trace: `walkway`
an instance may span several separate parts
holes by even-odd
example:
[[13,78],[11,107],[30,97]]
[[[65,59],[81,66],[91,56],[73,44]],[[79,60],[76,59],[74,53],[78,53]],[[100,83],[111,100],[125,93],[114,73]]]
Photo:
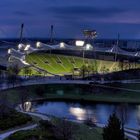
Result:
[[37,127],[37,124],[32,124],[34,125],[31,125],[24,127],[12,130],[9,131],[2,134],[0,134],[0,140],[4,140],[6,138],[10,135],[18,131],[25,130],[33,129],[33,128]]
[[[4,140],[6,138],[10,135],[16,132],[23,130],[29,130],[34,128],[37,127],[37,124],[34,124],[32,125],[20,128],[6,132],[2,134],[0,134],[0,140]],[[128,128],[125,128],[125,135],[133,140],[138,140],[137,135],[138,135],[138,131],[136,130],[132,130]],[[35,116],[41,118],[39,119],[46,120],[50,120],[50,119],[47,115],[39,113],[33,112],[21,112],[32,116]],[[105,126],[106,125],[97,123],[96,125],[99,127],[101,127],[101,128]],[[81,123],[82,122],[76,121],[73,122]]]
[[[42,84],[89,84],[91,81],[93,84],[93,85],[102,87],[107,88],[109,88],[121,90],[133,92],[140,92],[140,90],[131,89],[127,88],[122,88],[118,87],[110,86],[103,85],[103,84],[108,83],[120,82],[121,83],[140,83],[140,82],[139,78],[138,80],[127,80],[111,81],[106,81],[102,82],[100,81],[96,81],[95,85],[92,80],[67,80],[63,79],[61,80],[58,78],[52,78],[44,77],[46,78],[42,78],[30,79],[26,80],[20,84],[19,85],[15,85],[14,87],[24,86]],[[0,85],[1,89],[2,90],[10,88],[14,88],[13,87],[13,85],[6,86],[8,85],[6,84],[2,84]],[[97,84],[98,83],[100,84]]]
[[[34,128],[38,126],[38,124],[35,124],[31,125],[24,127],[12,130],[10,130],[2,134],[0,134],[0,140],[3,140],[12,134],[19,131],[24,130],[29,130]],[[27,112],[21,112],[32,116],[35,116],[41,118],[39,119],[46,120],[50,120],[49,117],[48,117],[45,115],[37,113]]]

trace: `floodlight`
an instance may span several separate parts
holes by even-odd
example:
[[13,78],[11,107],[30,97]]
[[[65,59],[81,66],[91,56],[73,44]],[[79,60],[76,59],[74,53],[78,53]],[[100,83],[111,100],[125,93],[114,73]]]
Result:
[[8,54],[11,54],[11,49],[8,49]]
[[19,44],[18,47],[19,50],[24,49],[25,45],[23,44]]
[[41,46],[41,42],[37,42],[36,45],[37,48],[40,48]]
[[24,50],[26,51],[30,49],[28,48],[32,47],[28,44],[28,46],[27,44]]
[[63,42],[60,43],[60,48],[65,48],[65,43]]
[[76,46],[83,46],[85,42],[81,40],[78,40],[75,42]]
[[86,44],[85,49],[86,50],[91,50],[92,49],[92,45],[91,44]]

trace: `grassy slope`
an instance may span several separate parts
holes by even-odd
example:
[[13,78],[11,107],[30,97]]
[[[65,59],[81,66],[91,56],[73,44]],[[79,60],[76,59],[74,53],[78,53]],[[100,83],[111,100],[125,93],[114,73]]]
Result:
[[[43,53],[33,53],[26,56],[27,63],[28,61],[29,63],[37,66],[43,69],[48,71],[49,72],[54,74],[58,74],[71,73],[72,68],[77,67],[75,68],[80,68],[83,64],[83,58],[74,56],[58,55]],[[97,70],[98,72],[102,72],[104,68],[109,72],[118,71],[120,71],[119,63],[117,62],[101,60],[96,60]],[[86,64],[90,65],[94,67],[95,65],[95,60],[93,59],[86,59],[85,57],[85,64]],[[139,67],[139,64],[137,64],[137,67]],[[59,61],[60,63],[57,62]]]
[[[57,74],[62,73],[71,73],[71,69],[74,67],[80,68],[83,64],[83,58],[72,56],[58,55],[43,53],[32,53],[26,57],[27,62],[28,62],[39,67],[44,69],[51,73]],[[119,71],[120,70],[118,64],[118,62],[108,61],[100,60],[96,60],[98,73],[102,71],[104,67],[110,72],[118,70],[116,71]],[[85,57],[85,63],[90,65],[93,66],[95,65],[95,60],[93,59],[86,59]],[[60,62],[62,63],[58,63],[58,59]],[[47,60],[47,64],[46,62]]]
[[[79,100],[84,100],[93,101],[112,102],[123,102],[140,103],[140,92],[138,91],[137,92],[133,91],[126,91],[129,90],[130,89],[134,90],[139,90],[140,84],[131,84],[111,85],[107,85],[107,89],[106,87],[100,87],[103,85],[99,85],[91,87],[91,85],[65,85],[61,84],[63,85],[37,85],[20,88],[17,88],[9,90],[4,91],[2,92],[7,93],[7,96],[10,101],[11,102],[15,103],[21,101],[20,93],[21,95],[22,90],[27,90],[28,98],[31,99],[43,98],[50,99],[59,99],[59,100],[63,99]],[[37,88],[41,88],[42,90],[41,95],[37,94],[36,91]],[[117,87],[119,86],[126,90],[112,89],[113,88],[109,88],[113,86],[113,87]],[[61,92],[62,92],[62,94],[58,94]]]

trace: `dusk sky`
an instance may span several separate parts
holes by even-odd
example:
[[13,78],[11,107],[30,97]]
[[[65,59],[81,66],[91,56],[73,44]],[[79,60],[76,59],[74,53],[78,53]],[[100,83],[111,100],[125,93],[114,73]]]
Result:
[[64,38],[79,38],[83,36],[81,32],[85,29],[96,29],[98,33],[98,38],[116,38],[118,33],[120,33],[121,38],[125,38],[140,39],[140,0],[0,0],[0,37],[3,38],[10,37],[14,38],[19,36],[20,30],[20,24],[23,23],[25,24],[24,37],[42,37],[47,38],[50,34],[50,28],[51,24],[54,25],[55,37]]

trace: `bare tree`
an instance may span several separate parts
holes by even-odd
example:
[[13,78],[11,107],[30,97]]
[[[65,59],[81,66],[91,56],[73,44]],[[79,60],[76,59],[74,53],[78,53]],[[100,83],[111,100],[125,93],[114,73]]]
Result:
[[65,119],[60,120],[56,125],[55,127],[55,131],[53,132],[56,132],[56,136],[62,140],[73,140],[74,139],[73,135],[74,137],[75,128],[74,124],[71,123],[73,122],[70,122],[64,118]]

